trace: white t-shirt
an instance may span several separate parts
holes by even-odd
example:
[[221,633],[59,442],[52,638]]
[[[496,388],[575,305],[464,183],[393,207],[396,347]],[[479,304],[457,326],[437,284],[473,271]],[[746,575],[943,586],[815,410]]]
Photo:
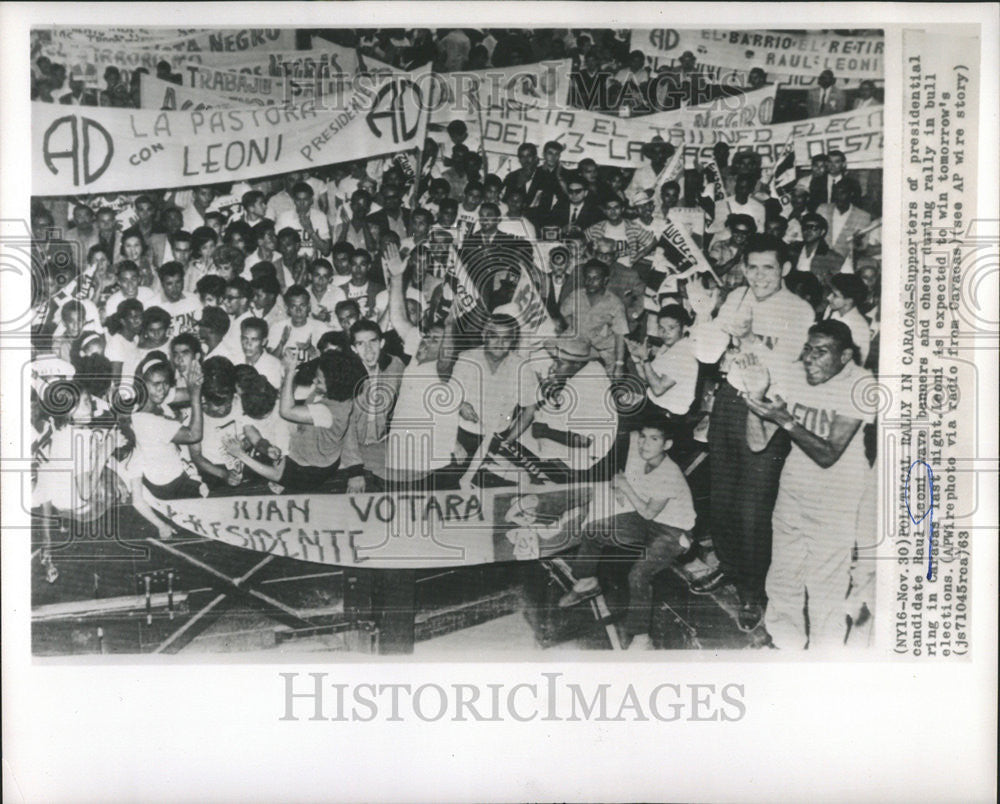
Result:
[[448,404],[452,394],[447,385],[440,380],[434,360],[419,364],[414,359],[404,370],[389,428],[386,462],[387,470],[424,475],[450,463],[459,424],[457,404]]
[[133,376],[144,353],[135,342],[128,341],[124,336],[119,333],[109,337],[105,349],[105,356],[113,363],[120,362],[122,366],[122,377],[127,378]]
[[[624,473],[626,479],[642,502],[648,502],[653,499],[668,499],[667,505],[651,520],[657,523],[689,531],[695,527],[696,515],[689,486],[679,467],[667,456],[650,472],[645,472],[646,462],[638,453],[638,432],[633,432],[630,437],[629,451]],[[627,513],[616,500],[615,513]],[[624,508],[635,510],[632,505],[626,501]]]
[[624,221],[620,221],[617,225],[605,224],[603,237],[612,240],[615,245],[616,251],[619,261],[626,265],[630,265],[627,234],[626,226]]
[[[864,452],[863,435],[859,428],[835,465],[823,469],[794,442],[782,472],[778,496],[791,498],[798,505],[831,512],[843,511],[853,517],[860,497],[871,475]],[[856,402],[869,397],[859,385],[872,381],[871,374],[851,361],[832,379],[818,385],[809,385],[802,364],[767,392],[769,397],[780,395],[786,402],[790,413],[802,427],[824,439],[829,438],[834,419],[838,416],[870,423],[874,417],[870,411],[860,409]]]
[[[772,380],[779,380],[776,373],[787,372],[799,358],[808,336],[808,331],[815,319],[815,312],[809,304],[782,286],[777,292],[761,301],[757,300],[750,288],[740,288],[732,291],[723,304],[713,324],[718,327],[727,321],[737,322],[745,317],[751,320],[751,334],[761,337],[762,343],[740,342],[738,353],[754,353],[772,373]],[[741,369],[735,365],[728,352],[721,367],[728,372],[728,382],[738,390],[745,390]]]
[[132,415],[133,428],[136,438],[136,451],[144,476],[155,485],[166,485],[185,472],[179,446],[171,441],[183,425],[178,420],[147,412],[137,412]]
[[496,433],[505,430],[511,423],[517,404],[533,404],[535,400],[534,388],[530,388],[526,382],[522,389],[521,366],[524,361],[521,355],[512,352],[505,357],[494,371],[488,363],[483,348],[479,347],[462,352],[458,357],[450,381],[457,398],[470,404],[478,417],[478,423],[460,419],[459,426],[470,433],[484,434],[484,426]]
[[277,403],[270,414],[262,419],[256,419],[248,417],[243,417],[242,424],[244,428],[252,426],[259,432],[260,436],[281,451],[282,456],[287,454],[290,442],[292,424],[280,416]]
[[477,229],[479,222],[479,207],[477,206],[474,210],[470,211],[465,208],[464,204],[459,204],[456,220],[456,227],[458,231],[458,236],[456,240],[456,245],[460,246],[465,239]]
[[244,358],[243,363],[252,366],[260,374],[266,378],[271,385],[280,390],[282,381],[283,373],[281,361],[276,357],[265,351],[261,355],[254,364],[248,364]]
[[[377,294],[370,307],[368,302],[369,294],[373,284],[369,281],[364,286],[356,286],[349,281],[337,286],[343,291],[346,299],[353,299],[357,301],[361,310],[361,317],[373,320],[377,319],[381,312],[378,308]],[[335,314],[331,320],[331,329],[336,319]]]
[[[139,286],[136,298],[142,305],[144,310],[152,306],[158,305],[158,294],[151,288],[144,286]],[[118,305],[126,299],[121,290],[117,290],[109,297],[105,303],[105,315],[111,315],[116,313]]]
[[234,469],[238,461],[223,450],[223,439],[227,437],[237,437],[242,433],[244,421],[240,402],[238,397],[233,400],[232,409],[228,415],[216,418],[207,414],[203,414],[203,437],[200,445],[203,456],[208,462],[225,465],[227,469]]
[[698,365],[691,342],[687,339],[682,339],[670,348],[665,350],[651,361],[651,368],[658,375],[666,375],[676,383],[660,396],[654,394],[651,387],[647,392],[648,398],[659,406],[677,415],[686,414],[694,399],[698,375]]
[[[309,317],[301,327],[294,327],[289,320],[288,325],[290,332],[285,344],[285,348],[294,347],[298,349],[300,363],[308,359],[309,346],[316,348],[319,340],[326,332],[330,331],[330,327],[322,322]],[[277,336],[280,340],[281,333]]]
[[[285,228],[292,228],[302,236],[302,245],[300,253],[307,257],[314,257],[317,253],[317,248],[306,236],[298,215],[294,207],[292,210],[281,213],[275,223],[275,231],[279,232]],[[309,211],[309,219],[316,233],[320,239],[327,240],[331,239],[329,222],[324,214],[313,206]]]
[[197,328],[197,320],[202,309],[202,305],[197,295],[183,295],[177,302],[169,302],[161,296],[154,304],[165,310],[171,317],[170,338],[185,332],[194,332]]

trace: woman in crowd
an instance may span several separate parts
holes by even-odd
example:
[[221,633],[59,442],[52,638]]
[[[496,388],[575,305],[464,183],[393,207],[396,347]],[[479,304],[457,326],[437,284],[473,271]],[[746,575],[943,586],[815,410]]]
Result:
[[185,380],[190,399],[190,413],[186,424],[177,419],[167,404],[168,397],[175,384],[174,371],[163,352],[154,352],[140,365],[136,379],[141,405],[131,416],[131,425],[135,438],[135,451],[129,465],[133,482],[133,496],[143,494],[142,486],[159,500],[166,500],[200,496],[200,484],[187,470],[180,446],[195,444],[201,441],[203,434],[203,418],[201,388],[203,378],[200,363],[192,362]]
[[115,377],[132,377],[142,357],[142,351],[139,347],[139,340],[143,322],[143,305],[136,299],[125,299],[118,304],[115,312],[105,319],[107,338],[105,353],[112,365],[112,370]]
[[151,251],[142,234],[136,227],[125,231],[122,235],[120,252],[123,259],[132,262],[138,267],[140,284],[151,289],[155,292],[159,292],[159,281],[155,271],[155,267],[152,263]]
[[281,417],[293,424],[287,454],[272,466],[254,458],[236,438],[226,442],[229,453],[262,477],[293,493],[316,491],[331,485],[343,458],[346,464],[357,452],[350,423],[356,415],[355,390],[367,374],[362,363],[355,355],[338,351],[326,351],[313,361],[315,376],[307,397],[298,403],[295,398],[295,381],[298,357],[295,349],[287,349],[283,356],[283,379],[279,400],[279,410]]

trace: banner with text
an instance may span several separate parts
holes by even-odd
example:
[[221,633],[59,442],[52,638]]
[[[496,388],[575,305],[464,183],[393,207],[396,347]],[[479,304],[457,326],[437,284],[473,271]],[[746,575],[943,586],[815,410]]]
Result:
[[[514,155],[523,142],[543,143],[553,139],[564,144],[563,160],[572,164],[588,157],[603,165],[626,167],[640,166],[642,147],[656,135],[684,150],[688,165],[703,163],[711,158],[714,144],[725,141],[734,150],[752,150],[760,154],[765,165],[773,163],[790,137],[794,140],[797,165],[808,165],[813,154],[842,150],[852,168],[877,168],[883,165],[883,107],[872,107],[820,118],[772,125],[730,128],[702,128],[683,124],[683,110],[630,119],[621,119],[579,110],[549,111],[518,108],[504,102],[489,108],[485,116],[482,137],[487,152]],[[471,149],[479,146],[479,131],[471,128],[468,145]]]
[[205,53],[196,63],[204,64],[223,70],[251,73],[276,77],[290,76],[304,78],[325,77],[344,73],[352,74],[358,71],[358,59],[356,51],[315,38],[316,45],[311,50],[275,49],[251,53]]
[[580,527],[589,518],[609,517],[616,511],[610,487],[585,485],[565,486],[521,486],[517,488],[487,488],[457,491],[264,497],[250,496],[164,500],[145,494],[150,505],[176,527],[207,539],[266,554],[319,564],[384,569],[454,567],[544,558],[563,552],[579,543]]
[[759,67],[769,74],[817,76],[825,70],[831,70],[838,79],[882,79],[884,75],[884,36],[842,36],[825,33],[804,33],[784,31],[669,29],[633,30],[632,45],[654,59],[664,57],[675,60],[688,50],[701,62],[740,71]]
[[485,490],[427,493],[360,494],[265,497],[202,498],[161,501],[147,494],[148,502],[172,524],[199,536],[258,552],[321,564],[375,568],[415,568],[481,564],[495,561],[494,550],[493,495]]
[[[140,78],[140,108],[168,111],[213,108],[230,108],[239,106],[278,105],[278,101],[266,94],[256,94],[245,96],[254,100],[247,100],[239,96],[234,97],[218,92],[202,89],[194,89],[163,80],[147,74],[142,74]],[[226,73],[232,77],[247,78],[246,74]],[[250,76],[251,81],[260,77]]]
[[190,52],[233,53],[257,53],[272,50],[295,49],[295,29],[218,29],[169,39],[159,39],[140,45],[149,48]]
[[433,90],[431,94],[431,122],[448,122],[454,119],[475,119],[481,111],[505,100],[518,103],[530,108],[561,109],[566,107],[572,62],[568,59],[548,61],[509,67],[432,74]]
[[417,79],[424,73],[378,77],[372,90],[357,91],[344,111],[321,111],[310,101],[291,106],[218,110],[168,111],[67,107],[42,103],[32,103],[32,121],[34,193],[40,195],[87,194],[237,181],[417,148],[423,143],[427,117]]
[[737,92],[717,98],[703,104],[687,106],[676,112],[665,114],[676,114],[680,124],[701,128],[744,128],[770,124],[772,119],[777,85],[771,84],[759,89],[746,92]]

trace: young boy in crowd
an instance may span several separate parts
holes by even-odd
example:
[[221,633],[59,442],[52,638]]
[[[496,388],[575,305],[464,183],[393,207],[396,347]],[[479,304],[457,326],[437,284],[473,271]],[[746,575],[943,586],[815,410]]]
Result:
[[667,568],[691,546],[691,532],[695,524],[695,512],[689,487],[681,469],[666,455],[673,444],[671,426],[662,420],[647,424],[630,436],[628,457],[624,471],[615,475],[611,485],[614,498],[611,516],[599,517],[604,512],[594,503],[576,558],[570,562],[577,580],[571,590],[559,600],[560,607],[568,607],[601,593],[596,574],[605,547],[612,544],[642,547],[640,555],[629,573],[629,610],[623,627],[630,639],[629,650],[651,649],[650,630],[653,576]]

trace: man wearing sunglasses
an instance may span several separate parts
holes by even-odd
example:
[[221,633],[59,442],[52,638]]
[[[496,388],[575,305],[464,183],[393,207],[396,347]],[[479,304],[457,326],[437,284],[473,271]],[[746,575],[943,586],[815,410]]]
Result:
[[822,215],[810,213],[802,216],[801,223],[803,242],[790,244],[791,261],[795,271],[812,273],[818,278],[826,294],[830,289],[830,278],[840,271],[845,258],[829,246],[825,239],[827,232],[827,221]]

